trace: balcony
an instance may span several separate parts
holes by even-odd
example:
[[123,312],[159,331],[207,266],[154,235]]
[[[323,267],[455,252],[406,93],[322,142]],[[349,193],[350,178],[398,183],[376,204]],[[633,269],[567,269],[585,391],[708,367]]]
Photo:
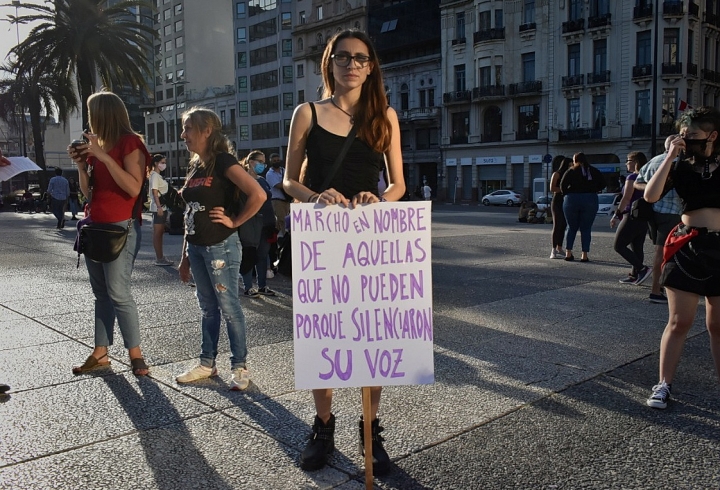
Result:
[[496,142],[501,142],[502,140],[502,136],[500,132],[496,132],[498,133],[482,134],[481,137],[481,142],[483,143]]
[[675,127],[675,123],[660,123],[659,128],[659,136],[664,137],[666,137],[676,133]]
[[582,87],[584,84],[585,77],[582,73],[578,75],[571,75],[562,77],[562,89]]
[[693,0],[689,0],[688,9],[688,15],[689,19],[692,19],[697,20],[699,17],[699,7]]
[[611,72],[608,70],[604,71],[593,73],[587,73],[587,81],[588,85],[595,84],[609,84],[611,80],[610,76]]
[[634,7],[633,14],[633,21],[637,23],[648,23],[652,21],[653,13],[653,7],[652,3],[647,5]]
[[473,33],[473,40],[475,44],[486,41],[499,40],[505,40],[505,28],[503,27],[501,28],[494,28],[482,30]]
[[684,14],[683,3],[679,0],[665,0],[663,3],[663,16],[666,20],[673,19],[682,18]]
[[464,46],[466,43],[466,38],[464,37],[460,38],[457,38],[452,40],[452,46]]
[[706,69],[702,69],[701,72],[701,77],[704,81],[714,83],[720,83],[720,72],[717,72],[712,70]]
[[683,71],[682,62],[663,62],[661,66],[661,73],[664,78],[678,78],[683,75]]
[[636,124],[632,126],[632,137],[651,137],[651,124]]
[[703,23],[713,26],[717,28],[720,27],[720,16],[716,14],[713,14],[708,12],[704,12],[703,17]]
[[605,27],[611,25],[611,16],[612,15],[609,13],[593,16],[588,18],[588,29],[591,29]]
[[602,128],[577,128],[579,129],[561,130],[560,129],[558,137],[559,141],[589,140],[592,139],[602,139]]
[[536,29],[536,25],[535,21],[530,23],[526,23],[519,26],[519,33],[523,33],[531,30],[535,30]]
[[527,95],[540,94],[542,89],[542,82],[539,80],[530,81],[517,83],[509,85],[509,96]]
[[450,92],[443,94],[443,102],[446,104],[468,102],[471,100],[471,91],[465,90]]
[[572,20],[562,23],[562,34],[568,34],[584,30],[585,20],[584,18],[579,18],[581,19]]
[[688,76],[697,77],[698,73],[698,69],[697,65],[692,63],[688,63],[687,66],[687,74]]
[[633,67],[632,77],[633,82],[640,84],[648,84],[653,74],[653,64],[645,64],[643,65],[637,65]]
[[472,101],[478,101],[484,99],[490,98],[505,97],[505,85],[486,85],[488,86],[475,87],[472,91]]
[[422,107],[420,108],[415,108],[403,111],[400,112],[400,118],[406,121],[411,121],[432,120],[436,119],[439,115],[439,107]]
[[534,140],[538,139],[538,130],[536,129],[534,130],[518,130],[516,133],[516,140]]

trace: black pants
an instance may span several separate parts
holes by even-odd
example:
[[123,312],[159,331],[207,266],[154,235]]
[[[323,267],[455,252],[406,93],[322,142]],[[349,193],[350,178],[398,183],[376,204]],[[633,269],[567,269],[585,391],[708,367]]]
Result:
[[643,248],[648,229],[648,222],[644,220],[634,219],[628,215],[625,215],[619,225],[615,237],[614,246],[614,250],[632,265],[632,270],[631,275],[637,276],[644,265],[644,252]]
[[567,224],[563,210],[563,196],[560,194],[555,194],[551,201],[551,209],[553,221],[552,236],[553,248],[562,248]]

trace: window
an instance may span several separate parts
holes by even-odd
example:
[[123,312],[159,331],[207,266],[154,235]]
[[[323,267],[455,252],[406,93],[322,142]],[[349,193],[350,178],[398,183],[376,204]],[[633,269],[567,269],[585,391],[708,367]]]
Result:
[[502,84],[502,65],[496,65],[495,68],[495,82],[496,86],[501,86]]
[[239,140],[242,141],[249,141],[249,126],[247,125],[240,125],[239,128]]
[[323,9],[322,5],[316,7],[316,20],[319,21],[323,20]]
[[179,20],[175,22],[175,32],[179,32],[183,30],[183,20]]
[[243,51],[239,51],[238,53],[237,51],[237,68],[247,68],[247,53]]
[[282,69],[283,74],[283,78],[282,83],[292,83],[293,81],[293,71],[292,66],[283,66]]
[[180,53],[176,54],[176,60],[175,60],[177,65],[182,64],[184,61],[184,53]]
[[169,20],[172,16],[172,9],[165,9],[163,13],[163,19],[165,20]]
[[650,124],[651,120],[650,113],[650,90],[642,90],[637,92],[636,93],[636,124],[640,125],[643,124]]
[[267,63],[277,61],[277,45],[273,44],[268,46],[260,48],[250,51],[250,67],[256,66]]
[[157,102],[159,102],[163,100],[163,95],[164,95],[162,90],[158,90],[160,91],[156,91],[156,95],[155,100]]
[[469,112],[463,111],[463,112],[452,113],[452,143],[460,144],[467,143],[470,131],[469,122]]
[[593,46],[593,73],[598,74],[607,71],[607,41],[608,40],[604,39],[594,41]]
[[154,52],[157,56],[158,55],[162,53],[162,45],[158,44],[154,46]]
[[568,99],[568,129],[576,129],[580,127],[580,99],[576,98]]
[[170,36],[172,33],[172,25],[170,24],[164,26],[163,31],[165,36]]
[[534,52],[530,53],[526,53],[521,56],[521,60],[523,72],[523,82],[535,81],[535,53]]
[[465,34],[465,12],[460,12],[456,14],[456,32],[455,39],[465,39],[466,35]]
[[[272,70],[263,73],[255,74],[250,76],[250,91],[255,91],[275,87],[278,85],[278,70]],[[277,100],[276,103],[277,106]]]
[[687,62],[690,63],[694,63],[694,31],[690,30],[688,32],[688,41],[687,58]]
[[491,14],[489,10],[488,11],[480,12],[478,15],[478,21],[479,31],[483,31],[491,29]]
[[297,41],[297,50],[300,52],[304,50],[304,43],[302,38],[298,38]]
[[394,19],[387,21],[383,22],[382,26],[381,27],[381,33],[394,31],[397,27],[398,19]]
[[297,78],[304,78],[304,65],[300,64],[296,67],[297,74]]
[[236,42],[239,43],[246,43],[247,41],[247,34],[246,29],[245,27],[241,27],[236,29]]
[[497,9],[494,11],[495,15],[495,28],[499,29],[503,27],[503,10],[501,9]]
[[666,63],[674,64],[678,62],[679,29],[675,28],[664,28],[663,47],[663,62]]
[[530,24],[535,22],[535,0],[524,0],[523,11],[523,20],[524,24]]
[[496,106],[491,106],[485,111],[484,118],[482,140],[484,142],[499,142],[502,138],[502,111]]
[[580,74],[580,44],[573,44],[568,46],[568,76],[575,76]]
[[518,139],[537,139],[537,134],[539,127],[539,105],[535,104],[530,105],[518,106]]
[[306,16],[305,11],[300,11],[299,14],[299,24],[302,25],[306,24]]
[[249,0],[248,4],[249,8],[249,14],[251,17],[273,9],[277,8],[277,4],[276,0]]
[[428,106],[427,105],[426,98],[427,94],[426,90],[419,90],[418,92],[419,106],[420,108],[424,108]]
[[233,107],[231,110],[230,108],[230,119],[229,123],[233,129],[234,128],[236,127],[236,111]]
[[155,80],[155,86],[160,85],[163,83],[163,79],[161,75],[156,75]]
[[569,0],[568,19],[570,21],[574,21],[583,18],[583,4],[585,0]]
[[175,48],[180,48],[183,46],[184,42],[184,40],[183,36],[180,36],[175,39]]
[[285,39],[283,40],[282,41],[282,56],[285,57],[291,57],[292,55],[292,39]]
[[150,146],[155,144],[155,123],[151,123],[147,125],[147,142]]
[[246,16],[246,5],[244,2],[240,2],[236,4],[236,18],[240,19],[244,19]]
[[251,129],[252,131],[252,136],[253,140],[271,139],[279,137],[279,122],[270,122],[268,123],[253,124]]
[[241,92],[247,92],[247,76],[242,76],[238,77],[238,91]]
[[157,143],[160,144],[164,144],[165,142],[166,135],[165,130],[165,126],[164,121],[161,121],[157,123]]
[[298,104],[301,104],[305,102],[305,95],[304,90],[298,90],[298,94],[297,101],[298,99]]
[[636,52],[636,64],[639,66],[652,64],[651,47],[651,31],[644,31],[637,33]]
[[663,88],[662,93],[662,104],[661,123],[666,124],[670,124],[674,123],[676,111],[677,93],[677,89],[671,89]]
[[284,136],[289,136],[290,131],[291,119],[284,119]]
[[283,110],[291,110],[294,108],[293,97],[293,93],[291,92],[289,93],[283,93]]
[[435,103],[434,89],[430,88],[429,90],[428,88],[428,103],[429,107],[434,107],[435,105],[434,101]]
[[175,15],[178,15],[182,13],[183,11],[183,4],[178,4],[174,6]]
[[249,37],[250,42],[276,35],[277,31],[276,19],[272,18],[254,25],[250,26]]
[[409,90],[407,84],[403,83],[400,88],[400,100],[401,110],[405,111],[409,109]]
[[593,127],[596,129],[600,129],[606,125],[606,95],[595,95],[592,100],[594,118]]
[[426,128],[422,129],[417,129],[415,136],[416,149],[423,150],[433,148],[438,148],[438,142],[439,140],[438,135],[439,133],[437,128]]
[[227,111],[223,110],[218,111],[220,112],[219,116],[221,121],[221,125],[225,127],[227,123],[226,118],[226,112]]
[[165,58],[165,66],[168,67],[172,67],[173,65],[173,60],[172,56],[170,56]]
[[[175,88],[176,94],[176,98],[184,95],[184,84],[178,84]],[[184,74],[184,70],[178,70],[178,79],[180,79]]]
[[245,117],[249,116],[249,106],[248,101],[239,101],[238,104],[238,112],[240,117]]
[[455,79],[455,90],[459,92],[460,91],[466,91],[465,69],[465,65],[463,64],[461,65],[455,65],[454,69]]
[[285,30],[289,30],[292,28],[291,13],[289,12],[285,12],[281,13],[281,29]]
[[491,85],[491,67],[489,66],[479,68],[479,83],[480,87],[487,87]]
[[603,16],[609,13],[609,0],[591,0],[590,12],[590,16],[593,17]]
[[169,100],[173,98],[174,96],[174,91],[172,87],[168,88],[167,88],[165,92],[166,92],[166,98]]
[[[173,130],[174,122],[173,120],[169,121],[168,121],[166,126],[167,130],[167,142],[170,143],[174,143],[175,141],[175,135]],[[165,109],[167,110],[165,111],[169,112],[174,110],[174,106],[171,106]]]
[[173,73],[171,72],[165,74],[165,82],[168,83],[172,83],[173,79]]

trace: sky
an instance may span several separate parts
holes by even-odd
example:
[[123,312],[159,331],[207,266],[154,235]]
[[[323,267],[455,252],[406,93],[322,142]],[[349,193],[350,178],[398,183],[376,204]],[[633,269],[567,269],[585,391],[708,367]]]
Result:
[[[18,38],[16,29],[16,25],[10,24],[8,19],[8,15],[15,15],[15,8],[0,6],[0,60],[3,64],[8,60],[7,56],[10,50],[16,46]],[[19,31],[20,41],[24,40],[33,26],[23,25],[19,25]],[[43,0],[22,0],[21,3],[34,4],[43,4]],[[20,8],[17,13],[20,15],[33,13],[30,10]]]

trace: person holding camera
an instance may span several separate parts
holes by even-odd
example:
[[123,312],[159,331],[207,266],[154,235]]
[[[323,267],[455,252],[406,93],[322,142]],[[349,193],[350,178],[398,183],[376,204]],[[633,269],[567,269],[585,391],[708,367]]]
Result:
[[160,197],[168,192],[169,186],[161,174],[166,168],[166,159],[164,155],[160,154],[153,155],[149,177],[149,188],[151,193],[150,200],[150,209],[153,219],[153,247],[156,255],[155,266],[172,266],[173,262],[165,257],[163,251],[163,241],[168,210],[161,204]]

